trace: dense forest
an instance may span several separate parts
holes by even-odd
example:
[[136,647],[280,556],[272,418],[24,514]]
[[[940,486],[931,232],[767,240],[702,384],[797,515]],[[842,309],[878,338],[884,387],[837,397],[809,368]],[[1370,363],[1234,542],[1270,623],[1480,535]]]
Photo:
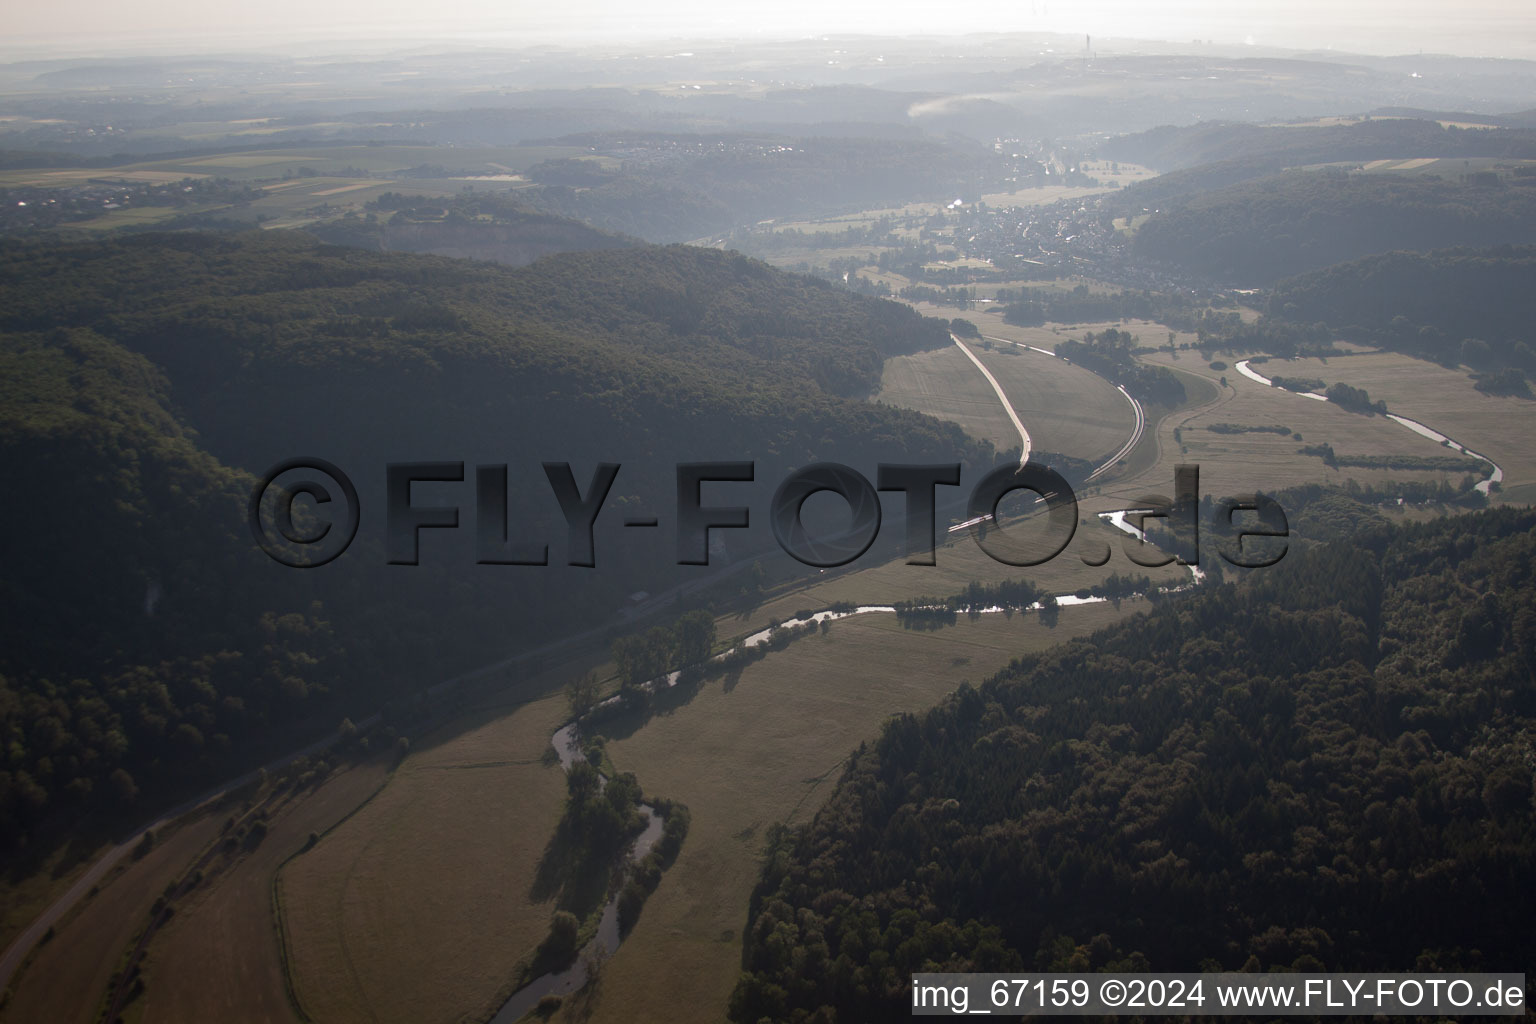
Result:
[[1536,353],[1530,342],[1531,325],[1536,322],[1536,293],[1530,286],[1536,278],[1536,246],[1508,246],[1489,249],[1460,248],[1427,252],[1394,252],[1361,258],[1282,281],[1269,296],[1270,315],[1294,321],[1321,322],[1350,338],[1382,345],[1452,365],[1463,363],[1481,371],[1512,367],[1536,375]]
[[892,719],[878,741],[858,749],[826,807],[799,834],[778,833],[752,904],[742,979],[730,1003],[733,1021],[907,1020],[911,972],[1039,970],[1492,970],[1532,960],[1530,864],[1536,855],[1531,746],[1536,735],[1536,513],[1503,509],[1395,529],[1369,526],[1346,541],[1291,554],[1282,564],[1184,600],[1165,600],[1134,620],[1043,654],[1027,656],[979,687],[964,686],[934,711]]
[[1296,171],[1214,190],[1163,208],[1138,229],[1131,246],[1138,257],[1172,263],[1219,280],[1263,285],[1291,275],[1375,253],[1399,249],[1424,250],[1455,246],[1489,246],[1527,242],[1536,231],[1536,179],[1516,179],[1530,184],[1462,183],[1426,176],[1351,174],[1333,170],[1312,172]]
[[[0,456],[30,497],[5,504],[0,524],[14,538],[0,601],[0,832],[13,844],[48,814],[117,807],[138,792],[155,801],[224,773],[473,665],[603,622],[637,589],[659,592],[692,576],[674,563],[675,462],[703,459],[756,460],[758,481],[729,495],[753,507],[792,467],[823,458],[866,468],[879,461],[991,463],[992,453],[950,424],[859,400],[877,383],[884,356],[948,344],[947,325],[731,254],[682,247],[626,249],[552,256],[523,269],[325,245],[302,233],[140,235],[102,242],[16,243],[0,248]],[[345,557],[308,573],[278,567],[256,548],[244,515],[256,472],[301,454],[328,458],[353,475],[364,526]],[[466,461],[466,483],[438,485],[416,504],[448,502],[461,508],[461,529],[425,532],[421,566],[388,567],[384,549],[384,465],[405,460]],[[597,571],[566,566],[566,528],[539,462],[570,461],[583,492],[594,462],[622,464],[607,506],[663,515],[664,529],[638,539],[610,510],[597,526]],[[509,463],[509,539],[550,542],[548,567],[476,566],[474,463]],[[723,563],[772,545],[756,515],[756,531],[731,531]]]

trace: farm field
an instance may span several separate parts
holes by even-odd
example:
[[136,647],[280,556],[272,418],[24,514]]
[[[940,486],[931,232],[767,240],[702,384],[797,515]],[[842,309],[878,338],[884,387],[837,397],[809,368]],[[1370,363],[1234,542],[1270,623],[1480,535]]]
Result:
[[[1251,381],[1232,370],[1215,371],[1194,351],[1180,351],[1176,360],[1165,351],[1141,356],[1144,362],[1216,383],[1225,376],[1227,383],[1213,403],[1169,415],[1158,427],[1156,442],[1161,455],[1157,467],[1107,483],[1103,492],[1121,501],[1134,501],[1137,494],[1167,491],[1174,462],[1191,462],[1201,466],[1201,492],[1220,496],[1278,490],[1310,483],[1343,484],[1351,479],[1364,485],[1406,480],[1447,480],[1455,485],[1464,473],[1417,470],[1328,467],[1319,457],[1302,455],[1297,450],[1308,444],[1330,444],[1339,455],[1400,455],[1435,458],[1452,453],[1382,416],[1365,416]],[[1287,426],[1302,438],[1272,433],[1215,433],[1207,428],[1220,422],[1252,426]],[[1283,375],[1301,375],[1294,363],[1271,363],[1264,366]]]
[[1536,484],[1528,483],[1522,483],[1504,487],[1500,493],[1500,500],[1505,502],[1532,505],[1536,505]]
[[[1513,169],[1536,165],[1536,160],[1517,159],[1496,157],[1419,157],[1417,158],[1379,159],[1360,163],[1332,163],[1308,165],[1308,169],[1337,168],[1369,174],[1435,175],[1455,180],[1466,173],[1493,172],[1508,175]],[[1441,121],[1443,126],[1467,129],[1487,129],[1491,126]]]
[[1505,472],[1505,489],[1536,482],[1536,402],[1515,397],[1486,395],[1476,389],[1465,368],[1453,370],[1399,353],[1372,350],[1341,358],[1274,361],[1260,366],[1287,376],[1315,377],[1331,383],[1340,382],[1367,390],[1373,399],[1385,400],[1389,411],[1420,421],[1496,462]]
[[987,193],[981,196],[981,201],[992,207],[1020,207],[1046,205],[1062,200],[1086,198],[1103,194],[1111,188],[1107,185],[1087,186],[1045,185],[1008,192]]
[[58,897],[65,893],[99,856],[106,852],[110,844],[78,840],[70,844],[58,844],[45,858],[21,865],[0,887],[0,948],[4,948],[28,927],[31,922]]
[[[1139,337],[1143,346],[1166,345],[1170,329],[1161,324],[1143,320],[1088,322],[1066,324],[1056,323],[1025,327],[1009,324],[999,315],[973,318],[984,337],[1005,340],[1054,351],[1055,345],[1064,340],[1081,340],[1085,332],[1099,333],[1109,328],[1125,331]],[[1174,331],[1176,344],[1195,340],[1195,335]]]
[[690,703],[607,745],[616,767],[635,772],[645,788],[689,805],[693,825],[680,855],[645,906],[632,934],[604,967],[596,992],[579,1017],[566,1010],[554,1019],[605,1022],[718,1021],[736,979],[748,898],[757,880],[765,832],[772,823],[807,821],[831,792],[845,757],[861,742],[872,739],[890,714],[925,709],[964,681],[978,683],[1019,655],[1107,625],[1142,606],[1134,600],[1121,606],[1099,605],[1063,609],[1056,629],[1045,628],[1035,615],[988,615],[934,632],[905,631],[891,615],[873,614],[834,622],[829,633],[802,639],[743,670],[739,677],[708,682]]
[[204,172],[182,172],[159,169],[145,169],[139,165],[127,165],[117,168],[12,169],[0,170],[0,187],[64,187],[96,182],[104,183],[169,184],[189,178],[198,179],[214,176]]
[[1047,185],[1006,192],[989,193],[982,196],[980,201],[995,207],[1045,205],[1066,199],[1086,198],[1156,176],[1156,172],[1143,166],[1127,162],[1115,162],[1103,160],[1084,160],[1079,165],[1079,170],[1103,182],[1097,186],[1079,186]]
[[70,227],[90,231],[105,231],[128,227],[143,227],[162,222],[181,215],[209,212],[220,208],[213,204],[179,209],[170,207],[142,206],[127,207],[110,211],[92,219],[74,222]]
[[95,231],[148,226],[188,215],[209,214],[222,219],[247,222],[267,228],[295,228],[358,209],[388,191],[447,197],[469,188],[499,192],[527,185],[517,173],[547,158],[587,156],[586,148],[562,146],[443,148],[403,146],[321,146],[170,157],[112,167],[0,170],[0,187],[78,187],[90,185],[163,185],[190,179],[226,179],[256,188],[259,193],[255,199],[228,204],[212,201],[183,206],[127,205],[70,225],[75,229]]
[[[1373,115],[1334,115],[1280,122],[1274,125],[1280,127],[1320,127],[1358,124],[1365,121],[1389,121],[1405,119],[1405,115],[1375,114]],[[1488,129],[1496,126],[1478,121],[1454,120],[1439,118],[1436,122],[1443,127],[1457,127],[1471,129]]]
[[[1030,435],[1033,449],[1092,460],[1112,454],[1130,437],[1136,423],[1133,408],[1118,390],[1091,371],[1016,345],[966,343],[996,377]],[[950,348],[889,359],[875,400],[920,411],[954,422],[974,436],[990,441],[999,451],[1018,446],[1018,436],[987,381],[958,349]],[[1048,339],[1060,339],[1046,330]],[[1011,329],[1016,332],[1038,329]]]
[[1136,506],[1146,494],[1168,494],[1172,486],[1176,465],[1190,461],[1173,438],[1173,428],[1188,419],[1197,417],[1219,404],[1225,396],[1225,389],[1215,380],[1180,369],[1173,369],[1185,388],[1186,400],[1174,410],[1150,405],[1146,410],[1147,422],[1142,440],[1135,450],[1116,464],[1116,468],[1098,481],[1092,497],[1084,505],[1096,512]]
[[[291,130],[291,126],[272,116],[230,120],[188,121],[156,126],[150,129],[131,131],[128,138],[148,137],[217,144],[219,140],[240,139],[260,141],[265,137]],[[335,131],[351,128],[350,123],[338,121],[311,121],[302,126],[308,131],[327,129]],[[385,128],[389,126],[380,124],[374,127]]]
[[[1020,443],[1018,435],[986,379],[957,347],[951,346],[907,356],[892,357],[886,361],[875,401],[926,413],[955,423],[972,436],[990,442],[998,451],[1017,447]],[[1019,408],[1020,417],[1033,435],[1033,428]]]
[[[1132,432],[1133,416],[1129,403],[1101,377],[1082,368],[1024,350],[1019,356],[1001,356],[1002,351],[1027,346],[1053,352],[1059,342],[1114,327],[1140,337],[1145,345],[1165,343],[1170,333],[1178,344],[1194,339],[1192,335],[1172,332],[1162,324],[1140,320],[1020,327],[1004,323],[1000,317],[968,315],[993,347],[991,351],[971,346],[997,376],[999,366],[1012,375],[1003,383],[1036,448],[1092,459],[1113,454]],[[1109,479],[1133,476],[1160,463],[1156,427],[1163,417],[1178,418],[1218,399],[1219,375],[1195,374],[1185,379],[1187,398],[1179,411],[1146,407],[1148,420],[1142,442],[1122,460]],[[902,397],[911,407],[945,418],[943,386],[920,377],[929,368],[922,362],[903,364]],[[925,315],[945,316],[947,312],[927,304],[910,304]],[[1002,413],[989,414],[978,404],[971,413],[976,419]],[[1174,458],[1160,470],[1170,482]],[[1186,363],[1173,363],[1170,368],[1179,373],[1193,356],[1186,356]],[[1049,389],[1045,381],[1059,381],[1059,390]],[[1091,404],[1080,411],[1073,403],[1086,401]],[[1078,447],[1054,448],[1052,442]],[[963,381],[956,372],[957,386]],[[1095,443],[1104,447],[1090,450]]]
[[123,954],[147,923],[155,900],[217,836],[223,814],[211,808],[166,830],[142,858],[126,857],[103,881],[94,895],[85,899],[56,925],[54,937],[38,946],[13,978],[10,996],[0,1011],[3,1024],[94,1024],[111,978],[121,965]]
[[[806,220],[771,221],[773,232],[796,230],[806,233],[840,232],[850,227],[866,228],[883,219],[899,221],[911,218],[927,218],[941,210],[943,204],[918,202],[899,207],[872,209]],[[893,227],[895,233],[915,238],[918,233],[916,229]]]
[[1033,449],[1097,461],[1116,452],[1133,433],[1136,420],[1132,404],[1115,388],[1093,372],[1048,355],[1015,346],[972,344],[968,345],[995,376],[1030,434]]
[[[257,223],[268,228],[298,227],[318,219],[336,216],[350,209],[358,209],[385,192],[405,190],[431,196],[453,195],[462,189],[463,182],[401,181],[324,176],[307,176],[260,186],[256,198],[232,203],[206,201],[179,207],[148,205],[124,205],[87,220],[73,221],[70,228],[93,231],[146,226],[189,215],[210,214],[221,219]],[[92,174],[91,182],[113,182],[121,180],[115,177],[102,178]],[[83,180],[59,184],[85,184]],[[172,180],[183,180],[185,174]]]
[[[1085,513],[1135,506],[1145,494],[1167,494],[1178,462],[1200,465],[1202,493],[1223,496],[1275,490],[1311,483],[1379,485],[1402,480],[1442,480],[1455,485],[1467,475],[1461,471],[1329,467],[1319,457],[1299,453],[1303,445],[1327,443],[1341,456],[1397,456],[1437,458],[1455,454],[1381,416],[1363,416],[1249,381],[1228,365],[1217,371],[1193,349],[1139,355],[1144,363],[1164,366],[1183,377],[1189,397],[1184,406],[1149,422],[1143,443],[1091,495],[1081,496]],[[1500,426],[1536,417],[1536,403],[1480,394],[1463,371],[1452,371],[1398,354],[1373,352],[1329,359],[1266,363],[1271,372],[1349,383],[1387,401],[1389,408],[1450,434],[1500,464],[1513,491],[1505,500],[1530,500],[1522,486],[1536,479],[1536,453],[1518,439],[1536,432],[1510,433]],[[1015,327],[988,316],[973,318],[995,345],[991,351],[973,347],[1008,391],[1038,450],[1054,450],[1050,432],[1054,424],[1071,424],[1049,410],[1074,407],[1059,396],[1019,397],[1045,388],[1033,369],[1075,370],[1128,408],[1098,377],[1034,353],[1001,357],[1004,342],[1051,350],[1061,340],[1113,326],[1140,336],[1145,346],[1194,338],[1149,321]],[[967,386],[959,361],[936,352],[888,363],[888,394],[904,404],[956,421],[969,431],[987,430],[986,436],[1011,436],[999,406],[987,406],[984,379]],[[1290,432],[1219,433],[1208,429],[1215,424],[1288,427]],[[1080,417],[1088,431],[1114,413],[1113,406]],[[1093,391],[1081,387],[1072,393],[1079,399]]]
[[301,850],[312,833],[323,833],[359,806],[384,782],[388,772],[383,758],[376,759],[335,773],[314,790],[291,796],[271,813],[267,835],[255,849],[218,868],[209,867],[209,880],[178,906],[176,916],[150,943],[144,967],[149,982],[141,999],[130,1007],[124,1019],[173,1024],[178,1022],[248,1019],[278,1022],[294,1020],[285,989],[282,956],[276,932],[271,894],[274,874],[286,859]]
[[[25,169],[0,171],[0,187],[63,185],[76,185],[89,181],[173,182],[188,177],[217,177],[252,182],[307,175],[359,180],[359,173],[388,175],[423,166],[442,167],[451,174],[475,175],[492,173],[515,174],[543,160],[587,155],[586,148],[565,146],[526,146],[441,148],[426,146],[362,146],[276,148],[152,159],[109,168]],[[393,182],[396,189],[411,187],[411,178]]]
[[[1095,293],[1107,293],[1120,290],[1089,278],[1071,276],[1051,281],[1041,281],[1023,278],[995,281],[982,281],[966,285],[967,289],[974,293],[974,308],[964,312],[953,306],[939,306],[925,302],[898,299],[928,315],[950,318],[960,316],[974,320],[984,331],[991,325],[1005,326],[999,314],[1003,306],[994,304],[999,290],[1018,291],[1022,289],[1066,291],[1082,286]],[[824,262],[822,255],[830,251],[849,256],[866,256],[870,250],[870,246],[855,246],[845,250],[804,250],[794,254],[776,253],[762,258],[776,266],[787,267],[798,261],[813,263]],[[883,283],[890,289],[892,296],[898,296],[901,290],[918,282],[894,270],[882,270],[872,264],[858,269],[859,276],[869,281]],[[952,250],[939,244],[940,251]]]
[[[402,190],[402,183],[386,180],[353,179],[337,177],[305,177],[262,187],[260,195],[252,201],[219,210],[218,215],[227,219],[250,222],[266,228],[297,228],[318,220],[340,215],[349,209],[359,209],[386,192]],[[457,189],[434,187],[424,184],[411,186],[412,191],[430,196],[451,195]]]
[[[245,206],[230,209],[226,215],[234,219],[258,221],[266,228],[285,228],[298,227],[317,219],[335,216],[350,208],[360,208],[386,192],[403,190],[403,183],[386,180],[362,180],[334,177],[314,177],[297,179],[262,188],[262,195]],[[457,190],[413,185],[410,191],[428,195],[450,195]]]
[[[557,695],[517,709],[487,713],[406,758],[377,797],[280,871],[278,892],[298,1000],[316,1021],[364,1020],[413,1024],[459,1021],[465,1013],[488,1015],[506,994],[519,962],[546,936],[554,899],[532,895],[540,859],[561,815],[566,792],[563,772],[543,757],[566,712],[564,698]],[[655,793],[654,784],[643,776],[640,783]]]
[[[833,261],[856,258],[861,260],[865,259],[874,247],[867,244],[855,244],[847,246],[827,247],[810,247],[783,249],[755,257],[776,267],[793,271],[800,264],[811,266],[825,265]],[[860,275],[875,281],[881,276],[864,270]],[[729,244],[720,244],[720,248],[727,248]]]

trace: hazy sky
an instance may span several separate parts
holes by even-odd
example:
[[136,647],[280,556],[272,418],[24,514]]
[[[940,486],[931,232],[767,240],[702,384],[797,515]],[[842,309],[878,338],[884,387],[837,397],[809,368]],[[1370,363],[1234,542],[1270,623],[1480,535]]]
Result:
[[1155,39],[1345,49],[1368,53],[1449,52],[1472,56],[1536,57],[1536,0],[1045,0],[967,0],[963,3],[916,3],[909,0],[786,0],[750,4],[703,0],[441,0],[262,0],[258,3],[158,0],[130,4],[107,0],[54,0],[9,5],[6,34],[34,37],[101,37],[119,35],[139,46],[159,38],[170,44],[197,39],[259,43],[278,37],[402,36],[407,39],[490,36],[498,43],[520,40],[642,39],[663,36],[791,36],[823,33],[938,34],[996,31],[1047,31]]

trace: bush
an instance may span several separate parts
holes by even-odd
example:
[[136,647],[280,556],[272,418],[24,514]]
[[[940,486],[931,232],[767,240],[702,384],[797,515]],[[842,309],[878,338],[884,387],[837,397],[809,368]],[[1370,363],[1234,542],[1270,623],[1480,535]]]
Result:
[[[627,935],[637,920],[646,900],[659,884],[663,873],[675,860],[690,826],[691,816],[686,806],[668,800],[662,836],[649,854],[634,866],[630,877],[620,894],[617,909],[621,935]],[[663,801],[657,801],[658,809]]]
[[1474,375],[1475,387],[1478,391],[1491,395],[1529,398],[1532,394],[1524,372],[1517,368],[1506,368],[1495,372]]
[[558,962],[566,962],[576,954],[580,927],[580,922],[572,912],[562,910],[556,912],[552,917],[548,934],[543,944],[542,952],[545,957]]
[[247,849],[254,849],[267,837],[268,827],[265,821],[258,819],[252,823],[243,841]]
[[[1319,390],[1325,388],[1325,382],[1317,378],[1289,377],[1276,375],[1269,378],[1274,387],[1297,392],[1307,392]],[[1251,363],[1258,360],[1250,360]]]

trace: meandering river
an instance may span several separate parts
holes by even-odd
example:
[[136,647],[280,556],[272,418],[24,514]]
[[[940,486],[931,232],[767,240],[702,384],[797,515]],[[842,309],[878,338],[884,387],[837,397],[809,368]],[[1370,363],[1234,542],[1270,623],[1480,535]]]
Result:
[[[1488,478],[1475,485],[1475,489],[1486,495],[1490,495],[1492,484],[1502,482],[1504,474],[1501,468],[1488,457],[1475,452],[1421,422],[1388,412],[1387,417],[1419,435],[1449,447],[1469,457],[1487,462],[1493,469]],[[1271,380],[1251,368],[1247,359],[1237,363],[1235,368],[1242,376],[1269,387],[1277,387]],[[1326,402],[1331,400],[1325,396],[1311,392],[1290,392],[1304,398]],[[1284,391],[1290,389],[1277,388]]]

